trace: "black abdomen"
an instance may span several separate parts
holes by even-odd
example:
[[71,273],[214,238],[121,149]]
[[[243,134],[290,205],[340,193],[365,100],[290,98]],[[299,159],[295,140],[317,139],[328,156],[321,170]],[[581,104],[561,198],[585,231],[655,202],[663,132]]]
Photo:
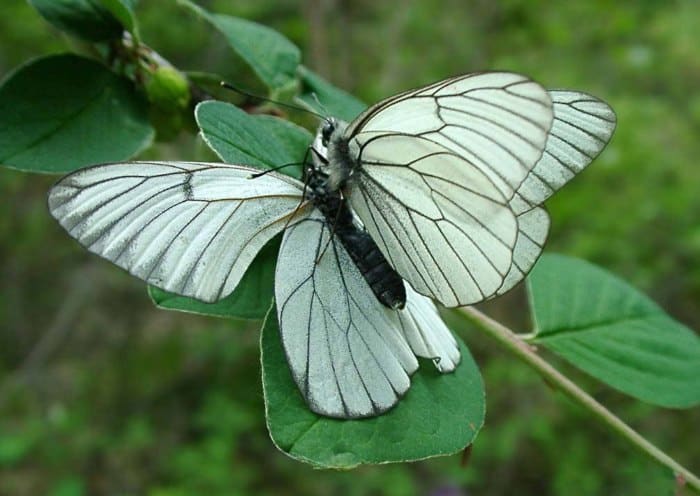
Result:
[[338,237],[359,270],[380,302],[391,309],[404,308],[406,298],[406,293],[402,278],[398,274],[390,265],[369,234],[354,224],[351,211],[343,201],[338,194],[325,194],[322,198],[317,197],[314,203],[325,216],[333,233]]

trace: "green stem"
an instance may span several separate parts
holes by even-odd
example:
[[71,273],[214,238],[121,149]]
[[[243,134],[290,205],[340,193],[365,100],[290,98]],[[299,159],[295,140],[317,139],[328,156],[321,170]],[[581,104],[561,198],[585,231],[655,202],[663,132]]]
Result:
[[540,373],[547,382],[560,390],[571,399],[583,407],[614,431],[630,442],[638,449],[662,465],[671,469],[679,480],[700,494],[700,479],[627,425],[620,419],[538,355],[533,347],[525,342],[512,331],[474,308],[470,307],[464,307],[457,309],[481,330],[490,335],[528,365]]

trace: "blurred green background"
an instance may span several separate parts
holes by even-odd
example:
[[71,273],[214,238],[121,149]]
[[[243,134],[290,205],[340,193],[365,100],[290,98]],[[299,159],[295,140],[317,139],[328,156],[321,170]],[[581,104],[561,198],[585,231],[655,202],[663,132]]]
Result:
[[[550,389],[537,376],[483,336],[467,329],[461,330],[483,372],[487,390],[487,420],[465,467],[459,455],[412,464],[369,467],[346,473],[315,470],[289,459],[273,447],[265,429],[256,322],[234,322],[156,310],[149,302],[143,284],[83,250],[62,232],[46,211],[45,193],[55,178],[1,170],[0,185],[0,495],[142,494],[156,496],[253,494],[528,495],[674,495],[672,475],[654,465]],[[700,172],[698,162],[700,155],[700,1],[577,2],[559,3],[531,0],[415,0],[395,3],[360,0],[243,0],[199,1],[210,10],[256,20],[282,32],[303,49],[304,63],[367,102],[450,75],[486,69],[506,69],[525,73],[551,88],[578,88],[603,98],[618,112],[618,128],[611,144],[589,169],[548,203],[554,221],[547,250],[580,256],[612,270],[647,292],[676,318],[700,330]],[[137,11],[144,40],[183,70],[212,70],[254,89],[257,83],[213,30],[170,1],[142,0]],[[700,471],[699,411],[663,411],[631,400],[554,360],[606,405],[693,471]],[[22,0],[4,0],[0,26],[0,77],[30,57],[78,48],[53,30]],[[528,318],[522,289],[485,306],[486,311],[517,329],[527,330]],[[147,152],[151,158],[190,159],[202,156],[196,139],[183,133],[176,144],[157,145]]]

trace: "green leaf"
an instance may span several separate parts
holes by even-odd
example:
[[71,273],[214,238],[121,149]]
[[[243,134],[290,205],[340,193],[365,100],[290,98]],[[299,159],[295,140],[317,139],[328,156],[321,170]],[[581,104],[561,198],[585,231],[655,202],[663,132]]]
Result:
[[74,55],[58,55],[33,60],[14,71],[0,85],[0,163],[24,171],[57,173],[71,171],[90,164],[126,160],[143,150],[152,142],[154,132],[147,118],[145,101],[138,95],[129,81],[114,74],[97,62]]
[[302,94],[297,97],[300,101],[307,105],[313,110],[323,115],[330,112],[331,116],[336,117],[349,122],[359,115],[366,108],[365,104],[350,94],[334,86],[320,76],[304,66],[299,66],[298,73],[302,82]]
[[[271,116],[248,114],[235,106],[224,102],[208,101],[198,104],[195,110],[195,116],[204,140],[224,162],[245,165],[267,169],[286,164],[301,164],[313,136],[306,130],[290,122]],[[301,166],[283,168],[279,171],[295,177],[300,177]]]
[[138,27],[134,14],[134,10],[137,0],[99,0],[102,6],[106,8],[120,23],[124,29],[128,31],[137,39],[139,38]]
[[296,70],[301,60],[301,53],[298,47],[280,33],[270,28],[251,21],[221,14],[212,14],[188,0],[178,0],[178,3],[185,6],[210,23],[223,34],[231,47],[253,70],[262,82],[270,89],[282,88],[296,78]]
[[454,373],[440,374],[429,360],[421,360],[421,369],[413,376],[410,390],[397,406],[382,416],[358,420],[340,420],[319,416],[310,411],[292,378],[281,343],[274,306],[266,318],[261,338],[263,384],[268,428],[276,447],[292,457],[322,468],[349,468],[362,464],[411,461],[458,452],[473,441],[483,424],[485,412],[485,401],[483,385],[479,371],[467,349],[460,340],[462,360]]
[[89,41],[96,42],[120,38],[124,29],[122,23],[107,9],[101,4],[100,0],[29,0],[30,4],[50,23],[56,27],[72,35]]
[[263,319],[268,311],[273,295],[274,273],[277,254],[280,242],[278,235],[260,251],[232,294],[216,303],[206,303],[193,299],[167,292],[152,286],[148,288],[149,295],[155,304],[160,308],[218,317],[249,319]]
[[622,280],[598,267],[584,261],[560,255],[545,255],[538,262],[528,280],[531,309],[536,329],[533,341],[549,349],[596,378],[625,393],[653,404],[669,407],[689,407],[700,403],[700,339],[691,330],[674,320],[650,299]]

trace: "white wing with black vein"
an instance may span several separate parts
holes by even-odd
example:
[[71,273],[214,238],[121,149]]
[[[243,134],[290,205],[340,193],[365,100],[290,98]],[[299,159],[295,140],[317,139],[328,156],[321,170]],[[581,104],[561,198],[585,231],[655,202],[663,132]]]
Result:
[[461,358],[459,347],[454,337],[441,318],[435,306],[430,299],[415,292],[409,284],[405,283],[406,291],[406,305],[404,309],[397,312],[399,317],[403,333],[414,354],[420,357],[432,359],[435,366],[440,372],[445,373],[453,371],[459,363]]
[[151,284],[167,291],[209,302],[216,301],[232,292],[257,253],[268,240],[282,230],[301,202],[303,185],[293,179],[273,173],[254,179],[248,178],[258,170],[234,165],[180,162],[131,162],[96,166],[77,171],[63,178],[49,192],[49,207],[52,214],[69,233],[85,247]]
[[483,171],[460,155],[425,138],[407,135],[380,133],[364,144],[359,154],[363,166],[356,171],[348,197],[351,205],[384,255],[398,273],[412,285],[417,292],[434,298],[447,307],[471,304],[494,295],[501,286],[511,265],[512,253],[516,243],[517,221],[501,191]]
[[499,296],[510,290],[527,275],[541,254],[547,237],[550,223],[549,215],[543,207],[535,207],[518,215],[518,233],[514,250],[511,266],[501,286],[493,296]]
[[396,312],[381,305],[342,245],[334,239],[329,243],[329,226],[320,213],[316,213],[289,227],[285,232],[278,259],[275,278],[275,291],[282,341],[295,382],[312,410],[323,415],[342,418],[357,418],[377,415],[391,408],[410,387],[410,376],[419,365],[404,337]]
[[550,94],[553,102],[554,118],[547,140],[545,150],[541,158],[519,187],[511,203],[514,211],[518,214],[542,203],[588,165],[599,154],[609,141],[615,129],[616,117],[612,109],[604,102],[590,95],[580,92],[564,90],[551,90]]
[[[348,140],[352,156],[357,156],[365,143],[378,134],[394,133],[426,138],[448,149],[480,169],[497,187],[505,198],[510,198],[542,155],[553,118],[552,105],[549,93],[538,84],[521,75],[511,73],[491,72],[465,75],[449,79],[384,100],[367,110],[350,124],[344,133]],[[391,155],[383,157],[385,161],[396,158],[397,163],[404,163],[414,158],[400,149],[394,149]]]

